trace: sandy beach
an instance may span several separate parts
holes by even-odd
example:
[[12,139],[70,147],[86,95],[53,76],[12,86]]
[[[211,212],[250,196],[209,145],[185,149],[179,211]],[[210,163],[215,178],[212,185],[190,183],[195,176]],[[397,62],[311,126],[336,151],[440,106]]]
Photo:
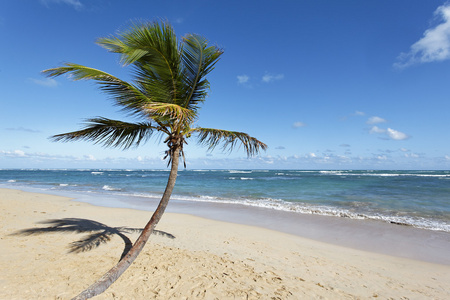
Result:
[[[450,266],[379,254],[333,245],[263,228],[211,220],[184,214],[166,213],[157,228],[161,233],[153,236],[133,265],[104,293],[95,299],[369,299],[450,299]],[[134,241],[139,234],[123,228],[142,228],[150,217],[150,212],[128,209],[99,207],[62,197],[0,188],[0,267],[1,299],[70,299],[92,283],[117,262],[121,255],[128,239]],[[73,243],[87,237],[88,233],[76,233],[77,227],[86,228],[100,228],[100,232],[110,232],[110,239],[86,252],[69,252]],[[46,228],[50,224],[42,223],[51,220],[70,220],[74,226],[69,230],[26,235],[17,234],[20,230]]]

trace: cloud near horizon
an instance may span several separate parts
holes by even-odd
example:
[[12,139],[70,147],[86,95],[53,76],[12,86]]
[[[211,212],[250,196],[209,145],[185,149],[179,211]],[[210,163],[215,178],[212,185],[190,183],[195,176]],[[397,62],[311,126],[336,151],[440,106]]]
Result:
[[450,59],[450,3],[448,3],[438,7],[434,13],[435,16],[440,18],[443,21],[438,25],[425,31],[422,38],[412,45],[408,53],[402,53],[397,57],[397,61],[393,66],[400,69],[416,64],[433,62],[438,61],[442,61]]
[[16,150],[10,151],[1,150],[0,152],[0,156],[1,155],[9,157],[24,157],[26,156],[24,151],[20,150]]

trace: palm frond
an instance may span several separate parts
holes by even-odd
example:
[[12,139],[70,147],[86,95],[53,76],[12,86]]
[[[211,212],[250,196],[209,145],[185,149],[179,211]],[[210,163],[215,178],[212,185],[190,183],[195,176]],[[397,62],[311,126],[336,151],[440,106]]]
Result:
[[246,152],[249,157],[258,154],[262,150],[267,150],[267,145],[243,132],[238,132],[207,128],[195,128],[190,131],[193,133],[197,133],[200,144],[207,146],[209,150],[213,150],[217,146],[222,143],[222,151],[231,151],[237,146],[243,146]]
[[195,111],[182,107],[176,104],[164,103],[148,103],[144,108],[148,115],[158,117],[158,116],[163,117],[168,117],[173,120],[176,120],[177,123],[188,124],[192,123],[195,119],[197,115]]
[[121,61],[124,65],[128,65],[139,59],[148,53],[148,52],[142,49],[129,47],[122,39],[112,36],[114,37],[99,38],[96,43],[111,52],[121,54]]
[[183,78],[185,83],[184,86],[187,87],[186,94],[183,98],[183,106],[195,110],[197,109],[198,103],[204,101],[209,87],[209,82],[204,78],[208,73],[213,70],[215,64],[223,53],[224,51],[214,46],[208,46],[208,41],[203,37],[193,34],[189,34],[183,38],[182,59],[184,69],[183,71],[185,75]]
[[151,136],[155,130],[160,131],[164,131],[159,127],[155,127],[150,123],[145,122],[137,123],[131,123],[98,117],[86,120],[86,127],[82,130],[51,136],[52,141],[61,141],[65,142],[79,140],[91,141],[95,144],[101,144],[106,147],[114,147],[127,149],[133,146],[137,146],[143,142],[147,141]]
[[121,54],[121,60],[124,65],[129,65],[145,57],[145,59],[161,59],[166,67],[175,67],[179,62],[178,40],[175,33],[171,25],[167,22],[162,21],[160,22],[148,22],[136,23],[128,30],[122,32],[115,36],[97,39],[98,44],[111,52]]
[[75,81],[80,80],[93,80],[100,85],[100,89],[113,97],[117,105],[121,106],[123,110],[130,112],[132,114],[137,114],[142,115],[142,106],[146,103],[150,102],[151,100],[147,95],[135,86],[112,75],[102,71],[77,64],[67,63],[62,67],[55,68],[44,70],[43,73],[48,77],[54,77],[67,74]]
[[176,103],[175,99],[179,98],[180,82],[180,57],[177,39],[172,27],[168,23],[160,22],[151,23],[135,24],[130,30],[120,33],[118,37],[102,38],[97,41],[98,44],[112,52],[121,54],[121,60],[124,65],[128,65],[132,64],[134,67],[134,79],[137,85],[153,102]]

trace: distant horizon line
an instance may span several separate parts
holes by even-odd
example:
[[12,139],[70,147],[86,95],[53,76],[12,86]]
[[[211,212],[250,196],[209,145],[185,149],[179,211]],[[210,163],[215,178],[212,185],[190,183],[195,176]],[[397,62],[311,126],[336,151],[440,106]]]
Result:
[[[290,168],[292,169],[274,168],[256,168],[252,169],[244,168],[241,169],[237,168],[210,168],[206,169],[198,168],[181,168],[177,171],[212,171],[230,171],[234,170],[245,171],[288,171],[292,170],[299,171],[312,171],[310,172],[319,171],[444,171],[450,171],[450,169],[389,169],[379,168],[381,169],[369,168],[370,169],[365,168],[357,169],[359,168],[327,169],[307,169],[309,168],[302,169]],[[94,170],[99,171],[165,171],[170,172],[169,168],[165,169],[159,168],[154,169],[136,168],[0,168],[0,171],[10,170],[31,171],[35,170],[48,171],[90,171]]]

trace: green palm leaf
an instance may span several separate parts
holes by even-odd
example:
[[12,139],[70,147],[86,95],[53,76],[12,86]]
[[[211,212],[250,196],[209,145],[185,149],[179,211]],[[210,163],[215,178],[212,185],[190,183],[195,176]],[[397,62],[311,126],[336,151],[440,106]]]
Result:
[[108,94],[112,95],[117,105],[121,106],[123,110],[130,112],[132,114],[142,115],[142,106],[151,101],[144,92],[133,85],[114,76],[105,72],[95,69],[72,63],[67,63],[62,67],[61,67],[44,70],[43,73],[49,77],[56,77],[64,74],[68,74],[72,80],[76,81],[79,80],[93,80],[100,85],[100,89]]
[[180,61],[179,48],[176,36],[172,28],[169,24],[161,23],[145,23],[135,25],[128,31],[121,33],[119,37],[103,38],[99,39],[97,43],[112,52],[121,54],[121,60],[124,65],[133,65],[134,71],[133,75],[137,86],[142,90],[146,92],[147,97],[154,102],[173,103],[180,97],[179,93],[180,87]]
[[245,133],[241,132],[229,131],[216,129],[206,128],[195,128],[190,131],[198,134],[199,144],[208,146],[208,150],[213,150],[217,146],[222,143],[222,150],[231,152],[237,144],[243,146],[248,156],[256,155],[262,150],[267,150],[267,145],[252,137]]
[[184,98],[183,106],[195,110],[198,108],[198,103],[203,102],[207,94],[209,87],[209,82],[204,78],[208,73],[213,70],[215,64],[223,53],[223,51],[213,46],[208,46],[208,41],[203,37],[194,34],[190,34],[183,38],[182,60],[183,62],[185,76],[183,78],[185,82],[184,86],[189,87]]
[[127,149],[133,146],[138,146],[149,139],[155,130],[162,130],[158,127],[154,127],[151,123],[131,123],[98,117],[86,120],[86,127],[81,130],[52,136],[51,139],[55,141],[62,141],[64,142],[78,140],[92,141],[95,144],[102,144],[106,147],[113,147]]

